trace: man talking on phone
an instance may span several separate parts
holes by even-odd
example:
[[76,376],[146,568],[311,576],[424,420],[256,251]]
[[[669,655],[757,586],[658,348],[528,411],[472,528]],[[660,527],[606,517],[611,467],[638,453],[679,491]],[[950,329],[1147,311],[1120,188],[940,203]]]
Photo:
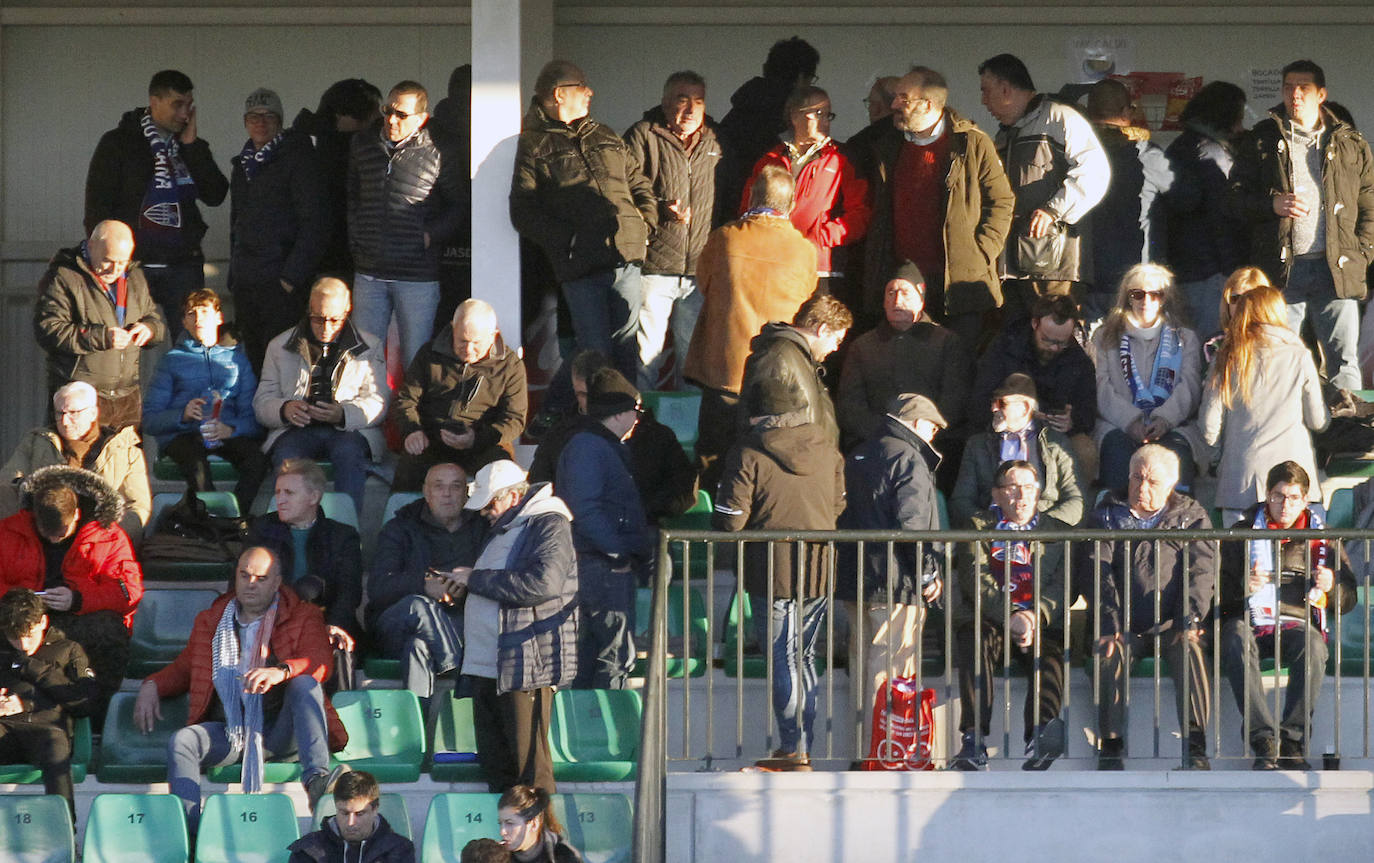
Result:
[[522,359],[502,341],[494,309],[485,301],[470,299],[458,305],[451,323],[418,352],[405,375],[405,383],[396,394],[397,419],[404,443],[392,486],[394,492],[419,490],[429,467],[440,462],[456,462],[469,477],[490,462],[514,457],[511,447],[525,429],[527,402],[526,376]]

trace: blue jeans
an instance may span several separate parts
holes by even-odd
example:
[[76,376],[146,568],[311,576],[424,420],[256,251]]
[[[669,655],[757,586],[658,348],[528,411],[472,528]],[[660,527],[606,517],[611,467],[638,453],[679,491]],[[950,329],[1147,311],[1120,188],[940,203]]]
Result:
[[1220,331],[1220,305],[1227,275],[1218,273],[1201,280],[1178,283],[1178,292],[1188,304],[1194,329],[1200,340],[1204,342]]
[[410,595],[395,603],[378,617],[374,629],[384,655],[401,661],[404,686],[423,700],[433,697],[435,676],[458,668],[462,662],[463,650],[461,613],[455,612],[426,596]]
[[[638,318],[642,302],[642,285],[639,264],[626,264],[562,283],[561,288],[574,330],[574,356],[585,350],[598,350],[610,358],[617,369],[631,382],[639,379]],[[565,357],[549,387],[543,410],[555,412],[572,412],[577,408],[571,382],[571,357]]]
[[[772,691],[773,711],[778,723],[780,748],[783,752],[811,751],[814,737],[813,731],[818,687],[815,662],[817,641],[826,613],[825,597],[802,599],[799,613],[796,599],[774,599],[770,615],[762,614],[767,598],[751,596],[754,623],[760,645],[767,644],[770,619],[772,627],[773,684]],[[798,647],[794,633],[798,612],[801,619],[801,666],[798,668]],[[803,730],[805,734],[805,750],[798,749]],[[801,728],[797,725],[800,702]]]
[[400,354],[404,367],[408,367],[412,358],[433,336],[434,315],[439,303],[439,282],[390,280],[359,273],[354,278],[352,319],[357,328],[378,338],[385,345],[394,307],[400,342]]
[[317,459],[323,457],[328,459],[334,467],[335,488],[352,496],[357,514],[362,514],[364,489],[370,460],[370,447],[361,433],[323,426],[290,427],[274,443],[270,453],[274,473],[287,458]]
[[643,298],[638,320],[637,340],[641,373],[637,386],[642,390],[657,390],[662,368],[669,355],[664,352],[667,332],[671,329],[673,338],[672,361],[672,383],[674,390],[683,388],[683,364],[702,306],[702,298],[693,276],[644,274],[642,278]]
[[[1124,491],[1128,486],[1130,458],[1143,444],[1137,442],[1124,432],[1114,428],[1104,436],[1101,446],[1100,485],[1106,489]],[[1195,463],[1191,447],[1187,439],[1178,431],[1171,431],[1155,442],[1177,453],[1179,460],[1179,478],[1177,486],[1180,491],[1189,492],[1195,473]]]
[[[271,757],[299,756],[302,782],[307,784],[311,779],[329,771],[329,757],[327,723],[321,686],[314,678],[302,675],[290,679],[284,685],[284,699],[280,712],[274,717],[264,717],[263,750]],[[168,779],[171,792],[182,799],[190,829],[194,832],[200,813],[200,779],[202,766],[221,766],[236,763],[244,753],[232,748],[223,722],[205,722],[178,729],[168,742]]]
[[1358,360],[1358,343],[1360,327],[1359,308],[1356,300],[1337,298],[1329,265],[1324,258],[1308,259],[1299,258],[1294,260],[1284,293],[1288,311],[1288,325],[1295,333],[1300,333],[1304,319],[1310,320],[1325,361],[1327,376],[1335,386],[1350,390],[1360,390],[1362,381]]
[[573,688],[625,689],[637,655],[633,638],[636,583],[634,570],[613,571],[611,561],[603,555],[595,553],[579,553],[577,557],[579,590],[578,669]]

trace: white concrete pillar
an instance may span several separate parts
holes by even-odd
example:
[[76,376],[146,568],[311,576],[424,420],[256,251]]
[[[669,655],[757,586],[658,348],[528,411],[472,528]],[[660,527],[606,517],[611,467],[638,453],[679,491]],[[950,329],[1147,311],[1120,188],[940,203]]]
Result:
[[471,162],[472,190],[472,295],[494,305],[506,344],[518,348],[522,340],[519,249],[517,236],[508,218],[508,195],[521,118],[539,68],[552,57],[553,27],[553,0],[472,0],[472,145]]

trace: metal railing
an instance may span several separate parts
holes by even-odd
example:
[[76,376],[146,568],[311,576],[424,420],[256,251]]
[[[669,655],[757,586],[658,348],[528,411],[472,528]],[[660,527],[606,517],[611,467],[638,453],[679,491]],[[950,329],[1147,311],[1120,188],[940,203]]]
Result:
[[[925,685],[924,677],[943,679],[942,703],[953,706],[958,690],[955,650],[956,626],[952,604],[961,601],[956,563],[961,548],[975,561],[972,598],[975,687],[981,672],[980,627],[984,626],[977,568],[989,566],[980,549],[993,541],[1028,541],[1033,551],[1034,608],[1039,606],[1041,598],[1043,549],[1055,543],[1065,543],[1063,582],[1057,621],[1038,626],[1030,650],[1034,672],[1027,684],[1038,697],[1042,640],[1052,632],[1062,653],[1065,667],[1060,717],[1068,717],[1072,699],[1070,682],[1074,671],[1074,624],[1077,619],[1084,646],[1094,644],[1102,630],[1102,581],[1100,577],[1104,549],[1113,543],[1121,543],[1129,561],[1132,547],[1148,544],[1152,561],[1158,562],[1164,546],[1177,547],[1182,561],[1180,591],[1187,597],[1194,554],[1210,552],[1213,587],[1209,611],[1236,598],[1222,594],[1221,551],[1229,543],[1259,540],[1273,543],[1273,561],[1280,561],[1279,541],[1302,538],[1307,572],[1312,572],[1312,540],[1351,543],[1363,551],[1362,561],[1371,561],[1374,544],[1374,530],[1328,528],[1322,531],[1211,529],[1183,530],[1041,530],[1013,533],[966,530],[912,531],[753,531],[734,533],[709,531],[665,530],[661,532],[650,619],[648,623],[649,643],[636,796],[635,829],[635,860],[662,861],[665,847],[665,811],[668,763],[696,763],[701,770],[712,770],[720,763],[756,757],[747,747],[746,731],[763,728],[764,745],[757,753],[765,756],[772,747],[774,720],[770,695],[776,670],[770,645],[774,632],[770,619],[763,650],[765,710],[746,713],[746,640],[744,605],[746,597],[743,574],[748,566],[746,548],[753,545],[752,562],[757,565],[760,554],[756,547],[767,542],[763,554],[768,572],[773,572],[777,551],[786,546],[792,551],[795,585],[803,585],[809,560],[819,551],[821,564],[825,568],[824,599],[828,611],[834,612],[837,601],[857,601],[861,610],[865,604],[864,548],[876,543],[885,546],[886,585],[878,588],[889,610],[897,593],[899,577],[895,561],[897,548],[914,547],[918,562],[926,551],[933,551],[942,563],[943,592],[940,602],[944,607],[940,632],[933,639],[929,630],[935,615],[924,616],[922,636],[915,645],[915,670],[921,687]],[[849,708],[836,712],[834,673],[825,673],[824,692],[819,695],[815,721],[816,751],[810,754],[824,760],[837,758],[837,733],[852,735],[856,757],[863,758],[867,753],[859,751],[868,714],[874,705],[859,703],[851,693]],[[1205,670],[1213,685],[1204,691],[1208,700],[1207,742],[1210,756],[1248,757],[1246,743],[1251,738],[1247,710],[1242,710],[1242,742],[1240,752],[1228,752],[1222,743],[1221,711],[1222,667],[1221,622],[1218,615],[1207,613],[1201,623],[1207,655]],[[1354,576],[1364,618],[1358,668],[1362,686],[1363,717],[1362,742],[1357,748],[1359,757],[1370,757],[1370,626],[1363,599],[1368,596],[1374,564],[1367,563]],[[722,665],[733,666],[733,681],[720,685],[713,673],[714,645],[723,642],[717,620],[718,592],[728,588],[734,602],[733,638],[727,648],[734,655],[721,655]],[[1001,683],[1002,736],[999,758],[1011,758],[1014,751],[1011,745],[1012,711],[1012,643],[1009,637],[1002,638]],[[1164,758],[1162,746],[1161,686],[1163,665],[1161,638],[1152,638],[1154,650],[1141,652],[1154,658],[1150,679],[1153,696],[1152,739],[1148,754],[1155,758]],[[854,565],[859,568],[855,596],[836,594],[837,550],[843,544],[855,544]],[[850,659],[850,686],[854,686],[864,672],[863,652],[867,645],[863,630],[866,615],[858,614],[851,622],[851,638],[856,647]],[[1344,669],[1342,621],[1338,600],[1328,622],[1329,650],[1338,679]],[[724,752],[717,749],[716,711],[723,697],[734,699],[734,740],[726,739]],[[1331,757],[1337,765],[1342,754],[1341,686],[1336,685],[1333,693],[1335,703]],[[1093,658],[1089,669],[1094,707],[1101,706],[1104,689],[1102,657],[1089,650]],[[1165,579],[1156,565],[1151,585],[1153,597],[1152,617],[1157,625],[1173,613],[1161,607],[1161,585]],[[827,660],[836,650],[835,613],[826,614],[824,666],[829,671],[833,664]],[[691,590],[704,590],[704,633],[695,632]],[[673,603],[675,629],[682,634],[676,655],[670,657],[670,591],[679,591],[680,603]],[[1280,643],[1285,634],[1280,626],[1274,638],[1273,668],[1265,673],[1277,684],[1282,672]],[[704,554],[708,578],[694,585],[686,575],[692,572],[693,557]],[[926,643],[937,645],[942,659],[937,673],[926,674]],[[1129,629],[1131,617],[1129,582],[1122,595],[1123,629]],[[895,676],[891,659],[898,634],[888,625],[888,680]],[[952,743],[958,739],[957,722],[952,719],[936,732]],[[1192,683],[1189,673],[1182,673],[1182,692],[1176,692],[1180,704],[1187,705]],[[789,649],[796,649],[794,660],[799,668],[805,659],[800,638],[794,638]],[[718,567],[735,579],[733,587],[725,588],[718,584]],[[1276,723],[1280,715],[1282,692],[1275,685],[1273,711]],[[1010,594],[1003,590],[1002,620],[1010,619]],[[675,581],[670,549],[677,550],[681,571]],[[1130,669],[1123,694],[1126,712],[1130,710]],[[774,578],[768,577],[767,605],[771,608],[774,597]],[[680,710],[669,711],[670,694],[680,698]],[[670,724],[676,722],[673,732],[681,741],[670,750]],[[1337,556],[1333,567],[1339,587],[1342,556]],[[1186,761],[1188,740],[1185,732],[1179,757]],[[1040,723],[1038,700],[1035,696],[1033,722]],[[1310,612],[1300,628],[1307,631],[1313,624]],[[1004,566],[1004,583],[1011,564],[1009,556],[1000,566]],[[1305,742],[1312,740],[1310,725],[1305,724]],[[1248,705],[1251,694],[1246,688],[1243,704]],[[1314,705],[1306,705],[1309,724]],[[669,659],[674,660],[673,676],[669,676]],[[975,717],[975,730],[980,726],[983,717]],[[1091,750],[1077,753],[1080,757],[1096,753]],[[696,676],[700,663],[705,665],[703,674]],[[694,735],[694,723],[705,725]],[[766,609],[754,609],[755,613],[769,613]],[[1078,572],[1087,565],[1091,573]],[[806,747],[806,734],[802,735],[802,747]],[[1129,754],[1139,756],[1138,746]],[[1315,670],[1324,675],[1325,667]]]

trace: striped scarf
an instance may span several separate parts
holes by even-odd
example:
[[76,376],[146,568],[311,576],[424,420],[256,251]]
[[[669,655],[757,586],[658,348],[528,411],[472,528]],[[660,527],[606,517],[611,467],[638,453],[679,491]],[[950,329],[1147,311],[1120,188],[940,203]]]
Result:
[[255,149],[251,138],[246,142],[239,156],[239,164],[243,171],[246,179],[250,182],[255,178],[256,173],[268,164],[276,154],[277,149],[283,137],[283,133],[279,132],[275,137],[259,148]]
[[242,784],[244,793],[256,793],[262,789],[265,757],[262,747],[263,721],[262,694],[249,694],[244,691],[244,678],[247,672],[265,665],[278,606],[276,598],[261,619],[254,644],[250,650],[243,652],[239,641],[236,618],[239,605],[236,599],[227,604],[216,627],[212,642],[212,681],[225,711],[226,729],[232,752],[243,752]]

